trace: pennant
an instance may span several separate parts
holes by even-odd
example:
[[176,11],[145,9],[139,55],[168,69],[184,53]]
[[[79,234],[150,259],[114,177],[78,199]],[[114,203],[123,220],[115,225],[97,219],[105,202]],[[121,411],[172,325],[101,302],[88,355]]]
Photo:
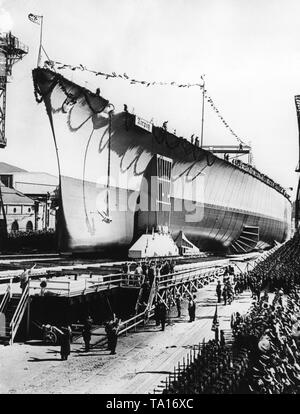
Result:
[[297,114],[297,117],[300,118],[300,95],[296,95],[298,96],[295,96],[295,102]]
[[217,327],[219,327],[218,315],[217,310],[217,304],[216,307],[215,312],[212,323],[212,327],[211,330],[214,331],[215,331]]
[[42,20],[43,16],[35,15],[31,13],[29,14],[28,15],[28,19],[32,22],[36,24],[40,25]]

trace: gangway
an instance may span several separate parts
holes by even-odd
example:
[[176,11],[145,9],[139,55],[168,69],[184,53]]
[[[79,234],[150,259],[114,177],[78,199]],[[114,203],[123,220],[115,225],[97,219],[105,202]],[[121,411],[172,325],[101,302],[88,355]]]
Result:
[[[41,281],[36,279],[36,274],[30,275],[27,286],[22,294],[18,293],[18,288],[10,279],[10,283],[0,305],[0,312],[2,312],[2,320],[4,313],[6,319],[5,328],[0,334],[3,340],[12,344],[27,308],[27,334],[31,315],[31,302],[35,297],[44,296],[49,296],[61,298],[79,298],[86,295],[98,293],[100,294],[112,289],[121,288],[129,288],[140,289],[140,285],[135,284],[131,285],[133,274],[125,272],[107,275],[102,275],[97,272],[91,275],[88,269],[82,269],[81,273],[73,270],[67,269],[64,276],[54,277],[50,279],[42,279],[46,282],[46,286],[42,286]],[[143,308],[137,309],[137,314],[122,322],[119,328],[119,335],[126,333],[133,328],[137,328],[138,325],[145,324],[154,314],[154,303],[159,300],[164,303],[168,308],[174,304],[177,294],[182,298],[192,296],[197,290],[224,273],[229,261],[225,260],[222,263],[216,260],[214,268],[211,261],[205,267],[204,263],[199,263],[197,267],[195,263],[187,265],[190,267],[165,275],[155,275],[151,287],[148,283],[149,294],[143,298]],[[16,288],[13,293],[11,289],[12,285]]]
[[179,272],[161,276],[157,276],[152,285],[147,305],[143,311],[125,321],[120,323],[118,335],[125,334],[132,329],[136,329],[138,325],[144,325],[148,319],[154,315],[154,303],[158,300],[164,303],[168,310],[172,304],[176,304],[175,299],[176,295],[179,295],[181,299],[185,297],[192,297],[196,291],[216,278],[223,275],[227,265],[223,265],[218,267],[206,269],[202,267],[200,268],[193,268]]
[[21,323],[24,316],[25,312],[28,307],[29,299],[29,286],[27,285],[24,290],[21,294],[13,294],[12,292],[11,285],[9,285],[0,305],[0,314],[4,315],[4,323],[0,327],[0,343],[3,343],[12,345]]

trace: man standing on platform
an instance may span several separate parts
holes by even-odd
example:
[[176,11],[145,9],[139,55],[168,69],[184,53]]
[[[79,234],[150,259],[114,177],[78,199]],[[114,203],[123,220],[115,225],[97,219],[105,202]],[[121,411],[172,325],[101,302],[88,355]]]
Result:
[[195,317],[196,303],[195,304],[196,295],[193,295],[193,298],[190,298],[188,305],[188,311],[190,319],[189,322],[191,322],[195,321]]

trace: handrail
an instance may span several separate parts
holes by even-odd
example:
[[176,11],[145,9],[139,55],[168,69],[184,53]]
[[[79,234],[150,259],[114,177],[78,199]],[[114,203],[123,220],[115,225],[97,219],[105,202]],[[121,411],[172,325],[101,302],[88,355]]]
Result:
[[[145,316],[152,316],[153,306],[152,304],[148,302],[147,306],[144,311],[136,315],[125,321],[120,323],[119,328],[124,326],[124,329],[119,330],[118,335],[126,332],[140,324],[145,321]],[[163,280],[158,282],[158,285],[163,284],[169,281],[180,283],[184,283],[185,279],[190,280],[188,279],[194,280],[198,276],[195,271],[196,269],[191,269],[188,271],[180,272],[176,272],[172,274],[157,276],[157,279],[161,277],[168,276],[173,276],[175,275],[180,276],[181,273],[188,277],[182,277],[179,281],[179,278]],[[219,271],[225,269],[223,267],[212,270],[210,270],[204,274],[203,273],[203,278],[206,278],[212,275],[217,275],[221,272]],[[187,275],[187,273],[193,273],[192,275],[190,274]],[[154,285],[154,280],[152,285]],[[150,300],[150,294],[149,297]]]
[[11,291],[10,285],[8,285],[7,289],[1,302],[0,307],[0,313],[3,313],[5,307],[7,303],[9,298],[10,298],[10,292],[11,294],[10,289]]
[[[125,326],[125,328],[121,330],[118,331],[118,335],[120,335],[125,332],[126,332],[144,321],[144,316],[146,312],[146,308],[144,311],[127,320],[120,323],[119,328],[119,330],[121,326]],[[136,320],[140,318],[143,318],[141,319],[135,323],[131,324],[128,327],[127,325],[131,322]]]
[[23,292],[10,324],[11,332],[11,344],[13,344],[14,338],[15,336],[21,321],[27,305],[29,297],[29,284],[27,284]]
[[[157,277],[158,281],[159,286],[160,285],[171,282],[177,282],[179,278],[176,276],[181,276],[181,278],[180,282],[184,280],[184,279],[188,279],[191,278],[192,280],[196,278],[199,278],[199,276],[203,276],[203,278],[206,278],[214,274],[219,273],[219,270],[224,270],[222,269],[224,268],[211,270],[211,269],[205,271],[205,269],[199,268],[197,269],[191,269],[188,271],[180,272],[172,273],[174,274],[162,275]],[[203,275],[199,274],[199,270],[203,270]],[[166,276],[168,277],[168,279],[161,279]]]
[[[94,280],[86,279],[77,280],[78,283],[83,282],[83,287],[78,286],[76,290],[76,284],[73,291],[71,288],[71,283],[75,281],[67,279],[68,280],[51,280],[47,281],[47,291],[51,292],[55,292],[59,296],[65,296],[65,295],[69,297],[78,295],[83,293],[92,292],[102,287],[107,285],[112,284],[122,283],[124,279],[123,278],[123,274],[120,273],[118,274],[103,276],[107,279],[99,281]],[[30,290],[35,289],[39,289],[39,281],[32,281],[30,284]],[[56,286],[50,286],[53,285],[64,285],[64,287]]]

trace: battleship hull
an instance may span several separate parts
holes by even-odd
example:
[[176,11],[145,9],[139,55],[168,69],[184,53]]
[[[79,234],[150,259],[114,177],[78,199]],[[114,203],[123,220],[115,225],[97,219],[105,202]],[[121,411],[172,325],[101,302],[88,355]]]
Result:
[[144,233],[159,228],[168,230],[174,239],[182,232],[195,245],[205,251],[228,251],[242,253],[258,247],[266,247],[278,242],[284,242],[290,235],[291,203],[281,192],[254,176],[175,135],[152,125],[127,112],[110,112],[107,100],[47,69],[34,69],[33,75],[37,101],[44,101],[58,155],[60,179],[60,202],[58,225],[60,249],[76,252],[103,252],[127,249]]

